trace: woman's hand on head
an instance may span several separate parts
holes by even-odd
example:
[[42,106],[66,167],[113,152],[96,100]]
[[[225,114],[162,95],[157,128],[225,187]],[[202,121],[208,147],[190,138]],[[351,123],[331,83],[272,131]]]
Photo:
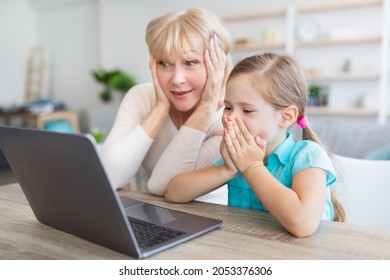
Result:
[[230,157],[234,164],[240,172],[244,172],[247,168],[256,163],[263,163],[265,154],[266,145],[266,141],[258,136],[252,136],[243,121],[239,119],[230,118],[226,120],[226,131],[224,137],[226,144],[227,149],[229,153]]
[[225,95],[224,85],[223,84],[225,76],[225,71],[227,60],[226,54],[222,48],[221,43],[219,39],[216,34],[210,38],[209,44],[209,48],[205,50],[204,58],[206,66],[207,74],[207,79],[206,84],[204,88],[200,102],[200,105],[209,105],[214,106],[216,110],[221,106],[222,106]]
[[170,102],[164,92],[159,83],[157,76],[157,64],[158,62],[152,57],[151,56],[149,63],[150,70],[152,75],[153,82],[156,96],[156,105],[164,107],[168,111],[170,107]]

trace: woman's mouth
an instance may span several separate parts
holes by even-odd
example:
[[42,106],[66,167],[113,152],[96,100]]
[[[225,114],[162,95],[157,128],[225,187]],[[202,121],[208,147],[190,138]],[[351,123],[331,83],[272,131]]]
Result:
[[172,91],[172,93],[175,97],[180,99],[185,97],[187,95],[193,91],[191,90],[187,90],[189,91]]

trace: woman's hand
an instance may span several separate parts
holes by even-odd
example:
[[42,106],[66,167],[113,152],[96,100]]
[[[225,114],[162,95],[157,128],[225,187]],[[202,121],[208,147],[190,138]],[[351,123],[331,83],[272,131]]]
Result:
[[154,87],[156,96],[156,106],[161,106],[167,111],[169,111],[170,105],[171,107],[170,102],[165,94],[162,89],[157,78],[157,70],[156,72],[157,65],[157,61],[152,57],[151,57],[149,62],[149,66],[151,71]]
[[144,130],[150,138],[154,139],[160,130],[166,117],[168,116],[169,110],[171,105],[167,97],[163,91],[159,83],[157,78],[156,71],[157,64],[155,60],[151,56],[149,63],[149,65],[152,75],[155,92],[156,98],[156,104],[153,108],[141,122],[140,124]]
[[237,169],[242,173],[243,173],[249,168],[255,165],[263,165],[264,157],[265,155],[266,141],[259,136],[253,137],[247,128],[242,120],[238,118],[236,119],[228,117],[226,125],[226,132],[224,138],[229,155]]
[[209,49],[206,49],[204,56],[206,66],[207,74],[207,80],[202,95],[199,106],[213,106],[217,110],[223,103],[225,92],[223,83],[225,75],[225,71],[227,58],[225,53],[221,46],[221,43],[219,39],[216,34],[209,40]]

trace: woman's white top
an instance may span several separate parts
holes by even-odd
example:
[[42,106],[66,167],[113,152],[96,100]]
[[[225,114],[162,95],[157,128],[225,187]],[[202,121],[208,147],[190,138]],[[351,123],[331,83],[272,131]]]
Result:
[[[197,169],[211,165],[221,158],[219,146],[221,142],[223,131],[221,120],[223,108],[219,109],[213,117],[211,125],[206,133],[182,125],[178,130],[168,115],[155,139],[150,138],[141,126],[141,122],[155,105],[156,99],[153,83],[148,83],[135,86],[126,94],[121,104],[114,124],[102,147],[102,159],[111,181],[116,189],[128,185],[131,179],[142,166],[149,177],[147,184],[147,188],[150,193],[163,196],[167,183],[177,174]],[[226,198],[215,198],[224,204]]]

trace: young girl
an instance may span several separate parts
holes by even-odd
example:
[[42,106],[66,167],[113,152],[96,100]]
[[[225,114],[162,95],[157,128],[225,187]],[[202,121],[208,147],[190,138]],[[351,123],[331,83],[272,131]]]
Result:
[[[168,202],[184,203],[192,200],[228,182],[228,205],[269,211],[290,233],[297,237],[305,237],[315,232],[321,219],[343,221],[345,216],[342,207],[333,197],[330,187],[336,180],[332,163],[320,141],[310,129],[305,110],[308,97],[306,84],[303,72],[295,60],[288,56],[280,56],[270,53],[245,58],[236,65],[229,76],[222,120],[225,130],[224,136],[220,148],[223,159],[213,166],[178,175],[171,180],[166,189],[165,198]],[[304,140],[296,142],[288,130],[296,122],[303,130],[302,136]]]

